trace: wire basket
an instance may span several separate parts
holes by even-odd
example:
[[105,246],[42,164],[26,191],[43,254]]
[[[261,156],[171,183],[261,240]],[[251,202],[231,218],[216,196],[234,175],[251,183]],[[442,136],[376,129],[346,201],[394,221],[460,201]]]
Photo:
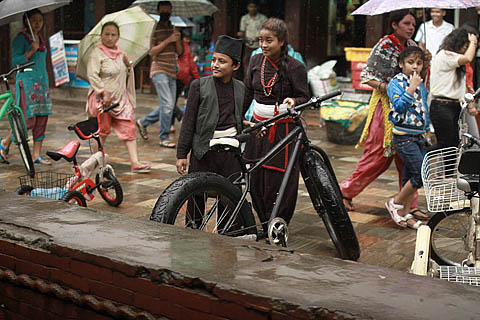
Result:
[[422,164],[421,173],[429,212],[437,212],[458,210],[464,208],[466,198],[464,192],[457,188],[459,149],[455,147],[449,147],[428,152],[425,157]]
[[18,193],[23,194],[28,194],[33,197],[34,196],[60,200],[77,178],[71,174],[53,172],[49,171],[37,172],[33,178],[28,175],[20,176],[19,178],[20,184],[20,188],[18,189]]
[[440,266],[440,279],[443,279],[452,282],[467,284],[474,286],[480,286],[480,268],[470,267],[444,266]]

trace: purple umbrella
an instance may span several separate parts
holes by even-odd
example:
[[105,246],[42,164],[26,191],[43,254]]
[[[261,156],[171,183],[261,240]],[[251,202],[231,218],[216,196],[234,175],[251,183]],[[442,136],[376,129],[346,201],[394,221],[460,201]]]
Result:
[[[370,0],[353,12],[352,15],[377,15],[401,9],[421,8],[456,9],[464,9],[472,7],[480,6],[480,0]],[[424,29],[425,41],[426,42],[425,13],[423,10]]]
[[480,0],[370,0],[351,13],[354,15],[377,15],[401,9],[422,8],[456,9],[463,9],[473,7],[480,6]]

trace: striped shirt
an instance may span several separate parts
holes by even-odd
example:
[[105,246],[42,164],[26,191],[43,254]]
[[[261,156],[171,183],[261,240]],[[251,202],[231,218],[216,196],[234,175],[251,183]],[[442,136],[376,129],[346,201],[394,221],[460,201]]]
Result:
[[[171,42],[160,52],[153,57],[150,69],[150,78],[152,78],[154,74],[161,73],[166,74],[171,77],[175,79],[177,71],[176,58],[176,42]],[[165,24],[159,22],[154,34],[154,47],[169,37],[173,32],[173,27],[171,23]]]

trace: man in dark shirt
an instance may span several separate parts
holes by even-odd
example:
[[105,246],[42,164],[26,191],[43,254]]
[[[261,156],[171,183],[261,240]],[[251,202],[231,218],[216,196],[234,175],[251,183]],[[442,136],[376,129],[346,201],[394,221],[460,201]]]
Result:
[[212,60],[212,76],[197,79],[192,82],[189,92],[185,114],[178,142],[176,167],[179,174],[185,175],[187,166],[187,155],[191,150],[189,172],[209,171],[217,173],[226,177],[240,170],[240,166],[232,151],[213,151],[209,149],[209,143],[212,138],[228,137],[235,136],[242,128],[243,103],[245,88],[242,82],[232,78],[233,72],[239,69],[242,50],[242,41],[228,36],[220,36],[216,44]]

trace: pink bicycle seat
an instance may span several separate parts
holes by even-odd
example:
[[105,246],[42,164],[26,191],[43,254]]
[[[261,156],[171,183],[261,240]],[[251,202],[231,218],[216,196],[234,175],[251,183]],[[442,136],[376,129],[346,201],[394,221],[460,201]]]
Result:
[[61,149],[57,151],[47,151],[47,155],[54,160],[57,161],[63,158],[69,162],[73,161],[78,151],[80,146],[80,142],[78,140],[75,140],[71,141],[67,144]]

